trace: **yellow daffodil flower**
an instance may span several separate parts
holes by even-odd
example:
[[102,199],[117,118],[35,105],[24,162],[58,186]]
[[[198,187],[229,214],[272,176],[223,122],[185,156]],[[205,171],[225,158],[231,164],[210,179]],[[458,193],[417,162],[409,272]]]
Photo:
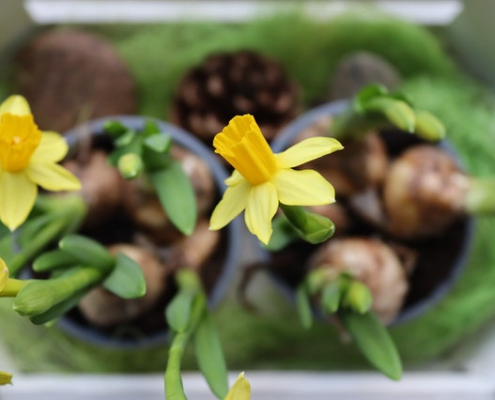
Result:
[[277,210],[279,203],[291,206],[305,206],[329,204],[335,201],[335,194],[333,186],[314,170],[294,170],[293,168],[309,161],[331,153],[344,147],[335,139],[327,137],[308,138],[278,154],[274,154],[262,134],[253,116],[247,115],[234,117],[223,131],[215,136],[213,143],[216,152],[228,161],[235,169],[231,177],[226,180],[228,187],[212,215],[210,222],[210,229],[215,230],[221,229],[245,209],[245,223],[250,232],[257,236],[264,245],[268,243],[272,233],[271,221]]
[[0,385],[12,384],[12,374],[6,372],[0,371]]
[[244,371],[238,377],[236,381],[229,391],[227,395],[224,400],[250,400],[250,384],[248,380],[244,376]]
[[34,204],[37,194],[37,185],[49,191],[74,190],[80,189],[80,181],[67,170],[56,163],[64,158],[68,150],[67,144],[61,136],[53,132],[41,132],[35,123],[28,103],[24,97],[17,95],[12,95],[0,105],[0,219],[10,230],[14,230],[25,221]]
[[5,287],[9,279],[9,271],[6,264],[2,258],[0,258],[0,293]]

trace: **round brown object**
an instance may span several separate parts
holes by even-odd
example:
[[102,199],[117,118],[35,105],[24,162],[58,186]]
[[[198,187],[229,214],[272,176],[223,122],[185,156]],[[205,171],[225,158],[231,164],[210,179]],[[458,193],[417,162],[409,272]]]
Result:
[[298,87],[288,76],[279,62],[248,50],[215,54],[208,57],[198,66],[190,70],[182,79],[178,87],[173,104],[172,120],[210,144],[213,137],[223,129],[235,115],[253,114],[266,139],[272,139],[279,130],[294,118],[298,113],[300,108]]
[[361,238],[349,238],[345,239],[333,239],[322,245],[309,261],[310,268],[328,268],[335,272],[336,277],[340,272],[347,272],[367,286],[371,292],[373,301],[372,309],[383,324],[387,324],[393,321],[400,311],[406,294],[408,290],[408,284],[405,270],[399,258],[390,247],[377,240]]
[[79,304],[79,309],[88,321],[96,326],[109,327],[130,321],[151,309],[163,295],[167,287],[167,283],[165,278],[168,272],[155,255],[148,251],[132,245],[122,244],[119,244],[109,247],[110,253],[115,254],[120,252],[126,255],[138,263],[142,268],[146,284],[146,293],[143,297],[135,299],[124,299],[117,296],[100,286],[93,289],[83,298]]
[[378,56],[371,53],[363,52],[358,52],[350,55],[342,60],[338,65],[332,77],[329,94],[329,100],[333,101],[352,97],[368,84],[377,83],[381,84],[391,90],[398,86],[401,81],[400,75],[397,71],[389,62]]
[[82,162],[77,159],[73,159],[68,161],[63,164],[65,168],[72,172],[81,182],[81,193],[88,207],[88,211],[85,223],[86,226],[95,226],[106,222],[113,216],[120,206],[122,202],[122,196],[124,188],[124,181],[117,169],[111,166],[108,162],[108,157],[106,153],[95,149],[88,154],[88,159]]
[[464,203],[469,186],[469,180],[459,169],[453,158],[443,150],[435,146],[425,145],[411,147],[392,163],[389,170],[383,186],[383,202],[389,230],[391,234],[403,238],[416,238],[439,234],[450,224],[464,212]]
[[82,122],[103,116],[125,114],[137,114],[137,97],[134,79],[119,55],[109,42],[95,35],[72,29],[50,31],[36,37],[23,48],[16,58],[14,70],[14,90],[20,94],[24,95],[29,102],[35,119],[41,129],[63,132]]

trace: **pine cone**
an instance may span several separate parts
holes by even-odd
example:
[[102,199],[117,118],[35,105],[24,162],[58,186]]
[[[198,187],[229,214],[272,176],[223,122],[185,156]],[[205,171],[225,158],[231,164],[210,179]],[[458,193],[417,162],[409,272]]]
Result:
[[14,87],[16,92],[25,96],[29,102],[35,119],[41,129],[63,132],[86,120],[110,115],[135,114],[137,110],[137,94],[134,79],[124,62],[111,44],[99,36],[73,29],[65,29],[46,32],[36,37],[23,48],[16,58],[14,68]]
[[173,103],[172,114],[173,121],[196,135],[204,141],[210,143],[216,133],[221,131],[235,115],[252,114],[255,118],[266,138],[271,140],[281,128],[295,117],[299,110],[299,89],[295,82],[288,77],[280,63],[251,51],[245,50],[232,53],[222,53],[211,55],[200,65],[192,69],[185,75],[180,83]]

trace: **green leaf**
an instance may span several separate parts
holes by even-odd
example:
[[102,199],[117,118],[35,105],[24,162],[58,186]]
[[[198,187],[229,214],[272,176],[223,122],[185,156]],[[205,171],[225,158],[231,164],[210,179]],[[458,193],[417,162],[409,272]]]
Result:
[[146,283],[141,266],[123,253],[118,253],[116,257],[116,262],[112,271],[102,283],[103,287],[114,294],[125,299],[132,299],[144,296],[146,292]]
[[152,120],[146,120],[144,126],[142,133],[143,134],[147,137],[153,134],[155,134],[161,132],[161,131],[156,122]]
[[78,263],[78,260],[70,254],[62,250],[59,249],[47,252],[46,252],[36,258],[33,264],[33,270],[37,272],[45,272],[74,265]]
[[38,314],[29,318],[33,324],[38,325],[46,324],[54,320],[59,318],[76,306],[79,302],[86,294],[88,290],[82,290],[82,291],[75,293],[68,298],[50,308],[46,311],[40,314]]
[[296,300],[297,308],[299,316],[302,326],[306,329],[310,329],[312,325],[313,321],[313,317],[311,307],[309,294],[307,290],[306,285],[303,283],[298,286],[296,290]]
[[167,153],[170,149],[172,144],[172,140],[170,135],[160,134],[162,133],[158,133],[148,137],[144,141],[144,145],[150,149],[158,153]]
[[115,264],[115,259],[106,248],[94,240],[88,238],[80,235],[73,234],[65,237],[59,242],[59,247],[64,251],[68,253],[78,260],[80,264],[92,266],[106,270],[110,270]]
[[28,221],[25,223],[23,225],[19,231],[19,235],[17,239],[18,243],[21,247],[21,248],[30,242],[34,237],[38,235],[43,228],[50,222],[54,219],[54,215],[49,213],[50,214],[45,214]]
[[129,130],[122,134],[121,136],[114,140],[114,145],[118,148],[123,148],[129,146],[134,141],[135,141],[137,134],[134,130]]
[[342,294],[341,286],[338,280],[326,284],[322,290],[321,295],[321,303],[322,309],[324,313],[332,314],[336,312],[339,308],[341,298]]
[[104,132],[116,139],[117,138],[124,134],[128,131],[128,128],[119,121],[115,120],[109,120],[111,121],[106,121],[103,125]]
[[385,97],[383,98],[378,98],[370,100],[363,106],[366,113],[373,112],[382,114],[391,124],[404,131],[414,133],[415,123],[415,114],[411,107],[403,101]]
[[220,399],[224,399],[229,389],[228,380],[227,368],[219,337],[210,313],[206,311],[198,325],[193,338],[196,357],[200,368],[212,392]]
[[185,235],[190,235],[193,231],[196,224],[197,214],[197,208],[195,194],[192,185],[179,162],[173,161],[167,168],[150,173],[151,179],[156,190],[160,201],[165,211],[173,224]]
[[368,360],[374,366],[388,377],[394,380],[400,380],[402,373],[402,365],[401,360],[395,345],[386,329],[372,312],[368,312],[364,314],[357,314],[353,312],[342,311],[339,314],[346,328],[363,354]]
[[383,85],[377,83],[373,83],[368,85],[363,88],[354,96],[353,105],[355,110],[359,113],[364,112],[364,106],[368,101],[372,99],[381,97],[388,93],[388,89]]
[[190,318],[193,304],[198,292],[187,288],[182,288],[174,297],[168,305],[166,309],[166,320],[170,327],[176,332],[182,332],[186,331],[190,324]]
[[287,246],[291,243],[300,239],[299,235],[290,223],[285,216],[281,215],[274,218],[272,222],[272,227],[273,231],[272,235],[268,244],[264,246],[268,251],[275,252],[281,250]]
[[439,119],[432,114],[426,111],[416,111],[415,114],[416,115],[415,132],[418,136],[426,140],[431,141],[438,141],[446,137],[446,130],[444,126]]

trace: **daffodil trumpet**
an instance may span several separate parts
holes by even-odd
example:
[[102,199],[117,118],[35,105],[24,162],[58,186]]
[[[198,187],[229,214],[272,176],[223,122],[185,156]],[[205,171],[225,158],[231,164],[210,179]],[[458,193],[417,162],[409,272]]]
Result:
[[12,95],[0,105],[0,221],[12,231],[21,225],[27,218],[34,205],[38,192],[38,186],[49,191],[71,191],[80,189],[80,184],[76,177],[64,168],[57,164],[67,155],[68,145],[61,136],[53,132],[41,132],[35,123],[28,103],[24,97],[17,95]]
[[331,184],[314,170],[296,170],[292,168],[344,148],[337,140],[329,137],[318,137],[305,140],[278,154],[274,154],[262,134],[252,115],[236,116],[229,123],[214,139],[215,152],[219,154],[236,169],[226,181],[227,188],[222,199],[214,210],[210,220],[210,229],[215,230],[221,229],[243,211],[247,227],[262,243],[267,244],[272,234],[272,220],[280,204],[291,206],[305,206],[329,204],[335,201],[335,192]]

